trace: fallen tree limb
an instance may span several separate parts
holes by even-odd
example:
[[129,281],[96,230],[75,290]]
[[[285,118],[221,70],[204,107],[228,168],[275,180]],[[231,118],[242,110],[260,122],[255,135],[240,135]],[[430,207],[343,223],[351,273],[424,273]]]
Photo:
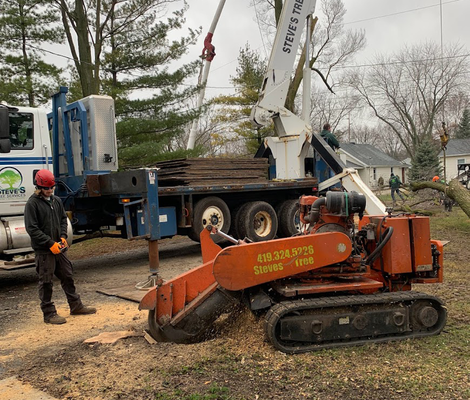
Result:
[[444,184],[436,182],[429,182],[425,181],[419,182],[415,182],[411,183],[411,189],[414,191],[418,191],[427,188],[433,189],[438,191],[443,192],[451,199],[457,203],[468,217],[470,218],[470,191],[465,189],[460,183],[457,179],[453,179],[447,187]]
[[[414,205],[422,203],[423,201],[421,201],[411,205],[408,205],[404,203],[398,207],[394,207],[394,211],[397,212],[403,212],[411,214],[417,214],[429,216],[433,215],[434,213],[433,211],[425,209],[413,209]],[[425,201],[429,201],[430,200],[425,200]]]
[[408,205],[409,208],[412,208],[420,204],[426,202],[428,202],[432,199],[423,199],[425,200],[421,200],[412,204]]

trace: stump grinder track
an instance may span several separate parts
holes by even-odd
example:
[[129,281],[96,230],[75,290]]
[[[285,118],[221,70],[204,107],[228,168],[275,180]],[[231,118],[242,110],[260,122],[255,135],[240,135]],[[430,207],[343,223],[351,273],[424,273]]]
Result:
[[440,333],[445,324],[447,312],[440,299],[419,292],[408,292],[404,293],[396,292],[373,295],[329,297],[314,299],[285,301],[275,305],[267,312],[265,320],[265,333],[270,342],[280,351],[291,354],[300,353],[329,348],[369,343],[375,343],[434,335]]

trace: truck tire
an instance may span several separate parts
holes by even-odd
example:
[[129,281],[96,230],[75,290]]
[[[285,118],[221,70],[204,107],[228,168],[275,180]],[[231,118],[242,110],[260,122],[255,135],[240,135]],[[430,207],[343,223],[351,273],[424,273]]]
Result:
[[245,204],[240,210],[238,222],[238,230],[241,238],[247,237],[255,242],[265,241],[273,239],[277,233],[278,221],[276,213],[273,207],[269,203],[261,201],[256,201]]
[[248,203],[245,203],[238,205],[234,208],[232,208],[231,213],[231,225],[229,234],[233,237],[237,239],[243,239],[239,229],[239,222],[241,213],[243,208],[245,208]]
[[278,236],[282,238],[285,237],[290,237],[300,232],[300,218],[299,199],[290,199],[292,200],[287,200],[282,203],[281,204],[278,209]]
[[[199,242],[200,240],[199,234],[207,225],[211,225],[215,227],[219,230],[225,233],[229,232],[231,224],[231,218],[230,211],[226,203],[219,197],[212,196],[210,197],[204,198],[197,202],[194,208],[193,221],[192,226],[188,235],[193,240]],[[223,240],[223,238],[216,236],[212,236],[215,243],[219,242]]]

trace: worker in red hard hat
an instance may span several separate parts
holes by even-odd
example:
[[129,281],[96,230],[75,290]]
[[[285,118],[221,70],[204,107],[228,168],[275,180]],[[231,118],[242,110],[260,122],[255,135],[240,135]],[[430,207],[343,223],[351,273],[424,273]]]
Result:
[[66,322],[65,318],[58,315],[55,306],[52,301],[53,285],[52,279],[54,275],[59,279],[68,301],[71,315],[92,314],[96,312],[96,308],[84,306],[76,290],[73,277],[73,267],[67,256],[68,245],[67,240],[67,217],[61,199],[53,194],[56,183],[53,173],[45,168],[37,172],[35,178],[36,191],[30,197],[25,207],[25,227],[31,238],[31,243],[35,253],[36,270],[39,278],[39,295],[45,323],[56,324],[62,324]]

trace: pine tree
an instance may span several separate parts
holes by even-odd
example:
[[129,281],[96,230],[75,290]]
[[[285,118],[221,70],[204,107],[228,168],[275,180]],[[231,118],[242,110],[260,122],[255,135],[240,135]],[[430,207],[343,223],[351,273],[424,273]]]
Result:
[[[178,40],[169,41],[169,36],[183,27],[187,4],[167,18],[161,18],[167,11],[168,0],[137,0],[117,2],[113,0],[53,0],[61,7],[63,24],[72,55],[79,85],[74,87],[73,96],[78,98],[94,94],[108,94],[115,99],[120,167],[150,165],[159,160],[199,154],[197,150],[187,153],[182,142],[187,125],[199,114],[188,105],[190,99],[199,88],[183,84],[184,80],[197,72],[198,61],[186,64],[180,62],[181,57],[187,52],[189,45],[194,44],[200,32],[191,30],[187,35]],[[81,93],[77,93],[77,87],[81,88]]]
[[59,18],[57,10],[51,6],[51,2],[47,0],[0,0],[0,48],[2,55],[0,62],[0,99],[15,105],[27,105],[32,107],[43,104],[49,100],[51,89],[59,86],[61,69],[45,61],[43,47],[45,43],[62,43],[63,36],[56,23]]
[[415,155],[411,163],[412,166],[410,172],[410,180],[414,182],[431,180],[435,176],[440,174],[442,168],[439,163],[438,155],[438,151],[435,145],[429,140],[424,140],[418,147]]
[[470,111],[469,109],[465,109],[456,131],[456,139],[461,139],[470,138]]
[[264,127],[260,129],[255,129],[250,120],[250,116],[252,108],[257,102],[259,98],[259,92],[264,78],[266,67],[266,63],[256,51],[251,50],[248,44],[241,50],[238,57],[238,65],[235,76],[231,77],[231,82],[236,88],[237,95],[229,96],[220,96],[214,100],[215,103],[225,105],[219,112],[218,121],[228,124],[235,122],[233,130],[237,135],[245,141],[247,154],[254,155],[258,149],[264,138],[272,134],[272,127]]
[[[196,73],[199,65],[199,61],[183,64],[178,61],[187,51],[189,45],[195,42],[198,32],[190,31],[188,36],[171,42],[167,39],[171,31],[180,29],[184,21],[184,8],[165,21],[156,21],[156,15],[148,13],[111,37],[111,51],[106,54],[103,61],[104,72],[101,81],[103,90],[115,98],[118,122],[116,127],[119,146],[120,165],[125,166],[150,165],[158,161],[200,155],[201,149],[186,151],[184,138],[189,125],[200,112],[192,109],[189,100],[196,94],[198,87],[184,85],[184,80]],[[168,65],[173,62],[178,66],[169,69]],[[137,99],[135,93],[142,93]]]

